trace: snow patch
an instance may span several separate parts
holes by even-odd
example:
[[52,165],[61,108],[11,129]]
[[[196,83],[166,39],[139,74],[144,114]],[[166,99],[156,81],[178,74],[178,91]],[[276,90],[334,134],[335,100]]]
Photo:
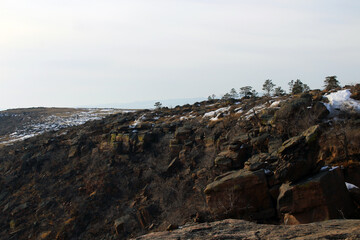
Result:
[[360,188],[355,185],[347,182],[345,182],[346,186],[348,190],[355,189],[355,188],[359,189]]
[[[57,131],[69,127],[81,125],[89,121],[94,120],[99,120],[110,114],[118,113],[125,111],[114,109],[84,109],[84,111],[71,114],[70,112],[66,113],[70,115],[63,116],[51,115],[41,120],[41,123],[35,120],[26,125],[5,137],[1,138],[0,141],[1,144],[8,145],[18,141],[20,141],[45,133],[43,132]],[[19,114],[7,114],[14,116]]]
[[197,116],[191,115],[187,115],[189,116],[182,116],[180,117],[180,121],[182,121],[192,119],[196,117]]
[[332,169],[328,166],[323,166],[320,170],[320,172],[329,171],[327,170]]
[[346,90],[342,90],[325,95],[325,96],[329,101],[329,103],[323,103],[327,108],[332,115],[336,114],[340,111],[355,112],[360,113],[360,101],[355,100],[351,98],[350,99],[351,93],[349,89],[344,89]]
[[141,124],[142,121],[146,120],[145,114],[142,115],[137,119],[130,125],[129,124],[129,128],[135,128],[140,124]]
[[332,167],[328,170],[331,171],[335,170],[339,168],[339,166],[336,166]]
[[267,175],[271,174],[273,172],[271,170],[265,169],[264,168],[264,173]]
[[204,114],[203,117],[204,118],[218,118],[222,112],[223,113],[224,113],[230,110],[230,105],[229,107],[225,107],[221,108],[218,109]]
[[248,120],[256,114],[260,112],[261,111],[266,108],[266,104],[261,104],[261,105],[253,107],[254,108],[249,109],[245,115],[244,116],[246,120]]
[[279,100],[277,101],[275,101],[268,107],[273,108],[279,107],[279,104],[283,101]]

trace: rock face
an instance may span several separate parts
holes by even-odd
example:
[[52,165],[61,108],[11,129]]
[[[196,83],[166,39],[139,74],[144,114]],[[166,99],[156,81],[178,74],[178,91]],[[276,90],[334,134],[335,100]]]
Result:
[[279,161],[275,173],[275,177],[281,181],[295,181],[300,179],[305,176],[310,175],[317,172],[324,163],[318,162],[317,155],[318,145],[317,141],[320,134],[321,134],[321,130],[319,124],[311,127],[299,135],[289,139],[283,143],[281,147],[278,149],[278,153]]
[[211,212],[218,216],[235,217],[254,220],[259,219],[267,219],[273,217],[275,214],[275,210],[272,204],[269,192],[268,191],[267,181],[263,170],[252,172],[244,170],[241,170],[227,175],[208,185],[205,190],[207,204],[210,208]]
[[301,225],[294,226],[272,225],[263,225],[241,220],[227,219],[228,220],[218,221],[210,223],[196,224],[185,226],[179,229],[169,232],[155,232],[136,238],[136,240],[171,240],[186,239],[199,240],[206,239],[210,240],[227,239],[300,239],[304,240],[321,239],[340,239],[355,240],[360,238],[360,220],[334,220]]
[[278,199],[278,210],[283,222],[286,224],[301,224],[337,218],[347,218],[352,217],[354,210],[354,206],[344,182],[340,169],[339,168],[334,170],[322,172],[308,179],[295,184],[283,184],[280,188],[280,193]]
[[[336,172],[319,172],[324,162],[331,167],[340,165],[346,182],[360,186],[359,164],[360,148],[360,114],[341,112],[341,123],[328,114],[322,102],[324,92],[318,91],[300,96],[285,96],[274,99],[262,97],[227,101],[215,100],[177,107],[121,113],[79,126],[46,133],[9,146],[0,146],[0,239],[129,239],[151,231],[172,230],[189,222],[209,222],[229,217],[246,219],[259,222],[294,224],[327,219],[348,217],[360,210],[360,192],[353,188],[349,197],[343,178]],[[231,236],[241,236],[252,239],[262,236],[269,238],[271,230],[258,231],[251,227],[249,232],[238,234],[237,229],[223,232]],[[251,223],[239,225],[234,225],[246,229]],[[289,237],[280,233],[280,239]],[[219,235],[221,239],[227,239],[226,235]],[[0,114],[0,126],[4,116]]]

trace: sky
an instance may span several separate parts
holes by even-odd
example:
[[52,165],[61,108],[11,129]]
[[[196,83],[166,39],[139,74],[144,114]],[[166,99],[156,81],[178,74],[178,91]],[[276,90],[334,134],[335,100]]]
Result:
[[250,85],[260,92],[264,82],[267,78],[288,91],[288,81],[299,79],[313,88],[322,88],[325,76],[336,75],[342,85],[360,83],[360,1],[356,0],[133,0],[31,0],[0,0],[0,109],[24,107],[67,107],[115,105],[121,103],[174,99],[206,97],[214,93],[219,97],[232,89]]

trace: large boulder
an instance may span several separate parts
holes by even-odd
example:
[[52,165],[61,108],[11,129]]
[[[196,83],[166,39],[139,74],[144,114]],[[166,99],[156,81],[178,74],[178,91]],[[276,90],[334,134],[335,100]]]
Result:
[[251,157],[248,161],[245,162],[245,166],[244,169],[252,171],[255,171],[261,169],[267,169],[272,168],[271,163],[275,162],[278,159],[271,157],[271,155],[267,153],[259,153],[261,154],[256,154]]
[[211,212],[216,216],[221,217],[231,217],[255,220],[262,220],[271,218],[275,215],[275,211],[268,189],[266,177],[263,170],[252,172],[244,170],[240,170],[238,171],[227,174],[207,186],[205,190],[206,200]]
[[287,102],[282,104],[280,109],[275,113],[274,117],[276,121],[289,119],[293,117],[295,113],[296,113],[301,109],[305,109],[309,106],[310,106],[312,101],[311,96],[312,95],[304,95],[299,98],[296,98],[291,100]]
[[179,142],[183,142],[188,139],[189,139],[193,132],[192,128],[188,126],[183,126],[185,127],[181,127],[177,128],[176,132],[175,133],[175,140],[176,138]]
[[328,116],[329,112],[330,113],[329,111],[324,104],[318,101],[318,102],[315,103],[312,108],[312,115],[315,119],[319,120],[323,119]]
[[313,174],[319,171],[319,169],[323,166],[323,162],[319,162],[317,157],[318,153],[318,138],[321,133],[321,129],[319,125],[315,125],[306,130],[302,134],[289,139],[283,143],[281,147],[278,150],[278,156],[279,160],[276,169],[275,174],[275,178],[283,182],[287,181],[291,181],[291,182],[299,180],[305,176]]
[[335,169],[331,171],[321,172],[303,181],[293,184],[285,183],[280,188],[280,193],[278,197],[278,212],[283,222],[290,225],[307,223],[331,219],[352,217],[351,216],[354,210],[354,206],[344,182],[340,169]]
[[242,168],[244,164],[248,157],[248,149],[244,148],[239,149],[234,151],[230,150],[225,150],[219,153],[217,156],[214,161],[215,165],[221,168],[226,169],[238,168]]

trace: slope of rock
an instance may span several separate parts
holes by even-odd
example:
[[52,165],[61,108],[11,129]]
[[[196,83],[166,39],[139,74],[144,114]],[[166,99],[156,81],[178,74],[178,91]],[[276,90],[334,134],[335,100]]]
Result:
[[111,114],[127,111],[129,110],[112,109],[108,108],[109,109],[69,108],[48,108],[38,107],[40,108],[14,109],[0,111],[0,145],[8,145],[14,142],[23,140],[46,132],[53,131],[73,126],[81,125],[88,121],[100,119]]
[[[360,126],[359,113],[339,109],[335,118],[330,115],[322,102],[326,100],[318,90],[306,94],[272,99],[258,98],[222,101],[206,101],[174,108],[120,113],[77,126],[61,129],[55,132],[49,132],[0,148],[0,239],[127,239],[155,231],[162,231],[195,222],[208,222],[229,218],[237,218],[264,223],[274,223],[295,224],[325,219],[302,217],[322,209],[329,214],[327,218],[350,217],[359,217],[359,192],[353,189],[350,194],[345,186],[360,186],[359,160]],[[314,189],[322,194],[311,203],[304,201],[301,208],[296,207],[297,201],[303,201],[302,197],[314,195]],[[340,190],[346,201],[333,201],[331,192]],[[329,174],[336,165],[340,169],[336,177],[316,177]],[[344,204],[353,206],[344,212]],[[325,185],[329,178],[333,184]]]
[[256,224],[257,223],[249,222],[243,220],[227,219],[228,220],[217,221],[209,223],[193,224],[171,231],[158,232],[148,234],[134,239],[139,240],[181,240],[190,239],[195,240],[206,239],[210,240],[229,239],[275,239],[297,239],[301,240],[312,239],[341,239],[354,240],[360,238],[360,220],[333,220],[293,226]]

